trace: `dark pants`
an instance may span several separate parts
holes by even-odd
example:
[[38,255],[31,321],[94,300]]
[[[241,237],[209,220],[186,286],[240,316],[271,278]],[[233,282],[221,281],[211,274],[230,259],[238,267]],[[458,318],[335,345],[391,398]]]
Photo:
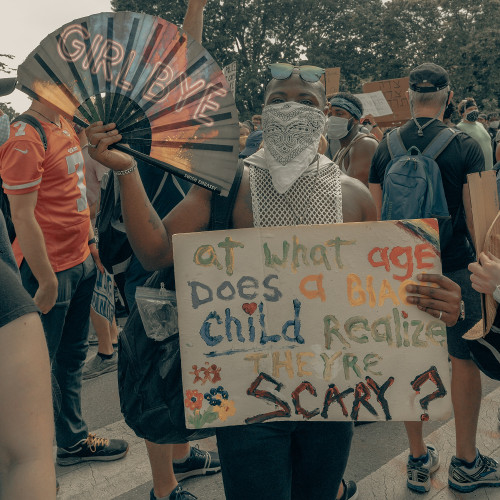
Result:
[[[81,398],[82,370],[88,350],[88,333],[90,306],[96,275],[96,268],[93,260],[90,255],[84,262],[67,270],[56,273],[58,281],[58,295],[56,303],[50,312],[41,317],[46,339],[54,377],[60,389],[61,405],[59,416],[56,420],[56,439],[58,447],[70,447],[88,436],[88,430],[81,414]],[[23,285],[30,294],[34,296],[38,287],[38,283],[25,260],[20,269]]]
[[221,463],[226,500],[330,500],[335,499],[348,459],[353,431],[352,423],[338,422],[279,422],[230,427],[217,428],[217,440]]

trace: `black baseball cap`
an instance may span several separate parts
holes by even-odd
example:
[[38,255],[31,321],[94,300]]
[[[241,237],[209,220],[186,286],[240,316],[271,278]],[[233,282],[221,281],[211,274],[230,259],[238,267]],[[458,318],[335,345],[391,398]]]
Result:
[[0,96],[4,96],[12,93],[15,89],[17,78],[13,77],[15,78],[1,78],[0,81]]
[[422,93],[436,92],[445,88],[449,85],[449,77],[447,71],[440,66],[433,63],[425,63],[411,70],[409,77],[409,85],[411,90]]

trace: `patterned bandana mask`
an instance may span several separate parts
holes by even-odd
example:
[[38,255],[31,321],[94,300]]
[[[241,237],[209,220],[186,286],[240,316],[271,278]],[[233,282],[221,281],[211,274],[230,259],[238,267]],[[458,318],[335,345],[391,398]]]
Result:
[[325,127],[326,117],[323,112],[316,108],[294,102],[288,102],[265,106],[262,116],[264,151],[266,166],[270,172],[275,189],[281,194],[285,193],[293,184],[307,169],[318,153],[320,139]]

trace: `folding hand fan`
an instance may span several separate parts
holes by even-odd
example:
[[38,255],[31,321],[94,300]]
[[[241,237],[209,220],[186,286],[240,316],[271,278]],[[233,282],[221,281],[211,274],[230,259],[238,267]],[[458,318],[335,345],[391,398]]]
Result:
[[19,67],[16,87],[33,98],[55,109],[64,116],[83,126],[99,120],[105,123],[114,122],[124,139],[116,147],[142,160],[209,189],[227,196],[236,172],[239,140],[238,115],[229,87],[219,67],[203,47],[172,24],[160,18],[131,12],[98,13],[73,21],[47,36]]

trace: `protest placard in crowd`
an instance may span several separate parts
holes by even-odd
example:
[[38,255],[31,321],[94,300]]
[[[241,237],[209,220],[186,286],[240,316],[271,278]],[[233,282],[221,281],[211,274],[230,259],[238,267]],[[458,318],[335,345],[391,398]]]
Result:
[[174,235],[174,252],[186,423],[188,427],[236,425],[281,419],[322,421],[327,420],[422,420],[447,418],[451,407],[445,324],[406,302],[405,288],[420,272],[440,273],[440,265],[437,222],[425,220],[234,230]]
[[334,68],[325,68],[325,74],[322,78],[323,83],[324,81],[327,98],[331,98],[335,94],[339,92],[340,84],[340,67]]
[[409,77],[370,82],[363,84],[363,93],[370,93],[378,91],[382,91],[393,113],[377,117],[377,123],[380,126],[392,127],[401,125],[411,118],[410,108],[406,92],[409,87]]
[[229,87],[233,95],[233,97],[235,97],[236,85],[236,63],[234,60],[234,62],[226,66],[222,69],[222,71],[229,85]]

